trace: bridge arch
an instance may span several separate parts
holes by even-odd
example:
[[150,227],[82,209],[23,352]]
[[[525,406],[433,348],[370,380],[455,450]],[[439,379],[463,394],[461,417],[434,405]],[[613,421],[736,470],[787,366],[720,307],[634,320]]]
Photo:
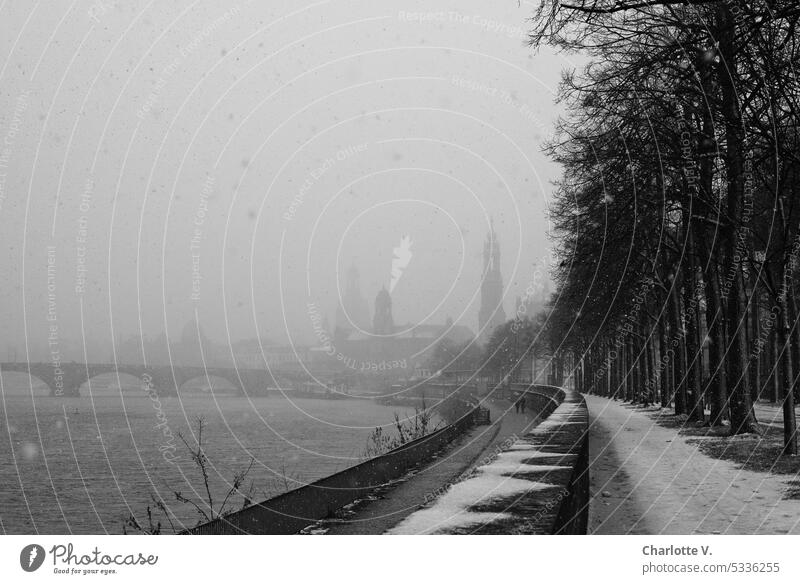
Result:
[[51,396],[77,397],[81,395],[80,389],[90,380],[100,375],[110,374],[124,374],[139,378],[141,380],[152,378],[154,373],[153,369],[140,365],[92,364],[54,362],[56,363],[0,363],[0,371],[25,373],[42,381],[48,388]]
[[124,367],[119,369],[113,368],[106,370],[92,370],[87,378],[79,387],[79,395],[106,396],[135,395],[145,395],[146,383],[145,371],[133,368]]
[[[212,369],[192,368],[180,370],[180,376],[176,375],[177,392],[182,394],[191,393],[190,385],[200,383],[204,384],[208,387],[195,392],[198,393],[212,393],[243,395],[245,391],[244,385],[235,369]],[[229,388],[216,389],[214,380],[221,380],[227,382]]]
[[77,389],[80,385],[81,377],[85,375],[86,365],[75,363],[48,362],[46,363],[6,363],[0,364],[0,371],[26,373],[32,377],[41,380],[48,388],[51,396],[61,396],[68,397],[77,396]]
[[41,362],[39,363],[0,363],[0,372],[11,372],[22,373],[39,380],[46,385],[50,396],[78,397],[82,394],[89,395],[89,388],[84,386],[92,379],[102,375],[113,374],[131,376],[137,378],[143,393],[154,392],[160,395],[176,395],[185,384],[196,379],[210,379],[219,378],[229,383],[237,394],[254,396],[265,395],[268,386],[296,386],[307,380],[308,376],[297,373],[281,372],[256,369],[237,369],[230,367],[215,367],[211,368],[162,366],[150,367],[145,365],[60,363]]
[[34,397],[47,396],[52,395],[52,391],[46,380],[35,374],[26,370],[8,370],[3,368],[0,374],[2,377],[2,384],[3,394],[7,396],[30,396],[32,392]]

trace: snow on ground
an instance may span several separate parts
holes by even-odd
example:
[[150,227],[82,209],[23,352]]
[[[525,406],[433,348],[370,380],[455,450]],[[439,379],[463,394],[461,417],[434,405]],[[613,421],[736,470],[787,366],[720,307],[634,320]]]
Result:
[[678,434],[674,429],[658,425],[649,412],[590,394],[586,399],[590,414],[590,460],[591,494],[589,532],[601,534],[727,534],[800,533],[800,499],[787,499],[788,482],[798,477],[745,470],[735,463],[710,457],[699,450],[696,436],[689,437]]
[[[569,465],[537,465],[524,462],[535,457],[530,450],[510,450],[505,452],[500,453],[495,461],[490,464],[484,466],[479,469],[486,473],[510,475],[515,473],[533,471],[541,471],[560,470]],[[559,458],[564,455],[549,453],[533,452],[534,455],[540,455],[543,457],[554,457]]]
[[511,517],[504,513],[482,513],[470,511],[470,507],[493,500],[519,496],[530,491],[551,488],[547,484],[508,477],[501,474],[487,471],[481,466],[476,476],[454,485],[431,507],[418,511],[407,518],[388,533],[393,534],[429,534],[440,530],[465,527]]
[[[477,468],[474,475],[454,485],[431,505],[412,514],[387,533],[394,534],[429,534],[449,530],[462,529],[511,518],[512,514],[477,512],[471,509],[493,501],[516,498],[532,491],[552,489],[554,485],[513,477],[519,473],[544,472],[562,470],[569,467],[569,461],[574,455],[566,455],[546,451],[547,444],[539,446],[527,443],[523,439],[516,442],[507,450],[498,454],[494,461]],[[561,425],[575,423],[571,421],[571,413],[576,409],[575,404],[565,402],[545,421],[538,425],[534,432],[538,434],[547,433],[556,433]],[[544,457],[562,460],[564,465],[552,465],[530,464],[530,460]]]

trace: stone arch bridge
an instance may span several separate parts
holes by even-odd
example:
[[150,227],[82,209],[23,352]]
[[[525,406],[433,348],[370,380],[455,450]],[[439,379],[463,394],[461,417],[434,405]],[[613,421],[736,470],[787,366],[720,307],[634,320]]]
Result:
[[309,376],[300,372],[279,372],[256,369],[246,369],[229,367],[165,366],[155,366],[111,364],[57,363],[38,363],[17,362],[13,363],[0,363],[0,373],[13,372],[25,373],[44,382],[48,386],[51,396],[79,396],[81,386],[96,376],[112,373],[130,375],[139,379],[143,391],[154,391],[160,395],[176,395],[183,385],[195,379],[216,377],[226,380],[242,395],[264,394],[268,386],[291,387],[310,380]]

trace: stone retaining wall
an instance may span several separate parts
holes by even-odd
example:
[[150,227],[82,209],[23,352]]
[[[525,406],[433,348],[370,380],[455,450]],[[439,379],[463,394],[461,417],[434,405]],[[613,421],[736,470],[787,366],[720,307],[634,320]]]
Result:
[[267,534],[276,535],[297,533],[305,527],[331,515],[334,511],[357,500],[383,484],[401,477],[419,463],[427,460],[464,432],[473,426],[477,407],[452,424],[385,454],[304,486],[218,519],[187,530],[183,533],[199,535],[244,534]]

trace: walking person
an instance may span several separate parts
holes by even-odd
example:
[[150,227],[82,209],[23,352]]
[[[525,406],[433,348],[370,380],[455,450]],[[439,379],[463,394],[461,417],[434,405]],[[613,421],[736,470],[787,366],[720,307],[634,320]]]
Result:
[[514,404],[515,408],[515,412],[518,413],[520,412],[520,401],[518,397],[517,401],[516,399]]
[[526,398],[523,394],[520,398],[520,410],[522,414],[525,414],[526,406]]

